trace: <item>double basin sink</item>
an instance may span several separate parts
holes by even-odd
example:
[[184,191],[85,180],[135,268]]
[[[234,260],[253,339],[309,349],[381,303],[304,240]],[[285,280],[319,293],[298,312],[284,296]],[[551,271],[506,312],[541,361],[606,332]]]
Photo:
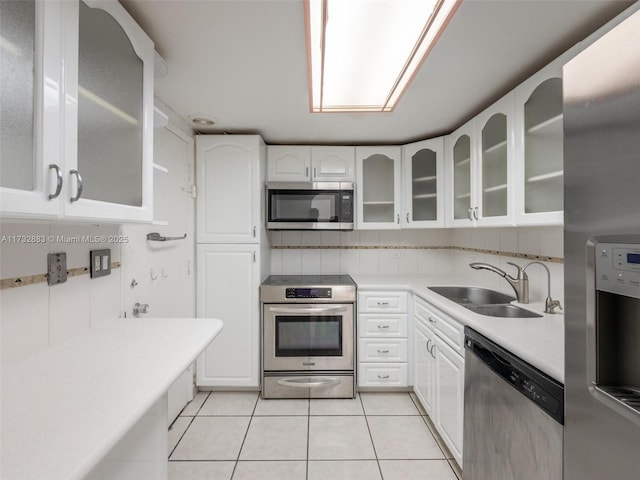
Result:
[[529,318],[540,317],[542,316],[530,311],[511,304],[515,298],[505,294],[488,289],[475,287],[441,286],[443,287],[427,287],[432,291],[478,314],[494,317],[513,318]]

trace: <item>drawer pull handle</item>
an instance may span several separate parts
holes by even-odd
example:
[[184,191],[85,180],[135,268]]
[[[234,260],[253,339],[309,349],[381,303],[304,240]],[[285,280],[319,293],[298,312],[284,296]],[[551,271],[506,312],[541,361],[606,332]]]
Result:
[[378,301],[377,304],[379,306],[388,306],[389,304],[389,302],[387,301]]
[[388,329],[391,327],[388,325],[378,325],[377,328],[380,329]]
[[378,349],[377,352],[380,354],[388,354],[389,352],[388,348],[387,350],[382,350]]
[[389,379],[390,377],[390,375],[386,374],[388,375],[377,375],[378,379],[383,380]]
[[436,324],[437,322],[437,321],[430,317],[428,317],[428,321],[431,323]]

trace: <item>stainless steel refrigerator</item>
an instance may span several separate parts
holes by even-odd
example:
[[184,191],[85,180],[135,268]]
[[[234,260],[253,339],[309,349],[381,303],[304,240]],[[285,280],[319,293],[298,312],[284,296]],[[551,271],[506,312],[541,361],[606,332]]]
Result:
[[640,12],[635,12],[565,65],[563,77],[564,112],[565,208],[565,397],[564,480],[640,479]]

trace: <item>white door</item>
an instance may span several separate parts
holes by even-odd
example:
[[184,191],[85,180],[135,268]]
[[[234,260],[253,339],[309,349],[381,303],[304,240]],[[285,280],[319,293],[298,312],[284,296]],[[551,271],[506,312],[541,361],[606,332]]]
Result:
[[263,186],[260,179],[259,164],[261,152],[261,141],[258,136],[248,135],[200,135],[196,137],[196,163],[198,192],[197,203],[197,243],[259,243],[260,239],[261,220],[260,209]]
[[357,223],[357,229],[400,229],[401,188],[401,147],[389,146],[381,146],[379,147],[356,147],[356,167],[357,187],[356,191]]
[[276,145],[267,147],[267,181],[285,181],[302,182],[309,181],[311,177],[311,172],[310,168],[311,160],[311,147],[307,146],[301,146]]
[[64,167],[61,147],[62,133],[62,52],[61,43],[62,31],[60,2],[21,1],[17,2],[2,2],[2,38],[7,46],[3,46],[0,58],[0,68],[4,74],[0,88],[0,103],[3,119],[0,130],[0,143],[2,147],[0,158],[0,216],[7,217],[54,218],[59,216],[64,178]]
[[350,146],[311,146],[312,181],[329,182],[351,182],[355,181],[355,148]]
[[197,386],[254,387],[259,386],[259,301],[258,297],[259,285],[259,251],[257,245],[197,245],[197,317],[219,318],[225,324],[221,333],[197,360]]
[[462,465],[463,430],[464,388],[464,360],[436,335],[434,351],[436,367],[436,402],[437,406],[436,425],[445,442],[460,465]]
[[440,227],[444,226],[444,161],[443,156],[444,152],[443,137],[431,139],[403,146],[402,174],[403,180],[403,209],[401,219],[403,228],[419,228]]
[[414,389],[417,396],[428,414],[433,417],[434,415],[434,396],[435,388],[434,384],[435,376],[435,361],[433,357],[434,334],[426,327],[422,325],[418,319],[414,319],[415,324],[414,351]]

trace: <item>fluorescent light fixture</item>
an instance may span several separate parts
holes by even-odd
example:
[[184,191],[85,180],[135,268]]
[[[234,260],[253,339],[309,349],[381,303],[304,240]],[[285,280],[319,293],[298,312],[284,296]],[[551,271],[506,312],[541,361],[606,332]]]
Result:
[[312,112],[387,112],[393,109],[461,2],[461,0],[305,0],[305,12],[310,98],[310,108]]

